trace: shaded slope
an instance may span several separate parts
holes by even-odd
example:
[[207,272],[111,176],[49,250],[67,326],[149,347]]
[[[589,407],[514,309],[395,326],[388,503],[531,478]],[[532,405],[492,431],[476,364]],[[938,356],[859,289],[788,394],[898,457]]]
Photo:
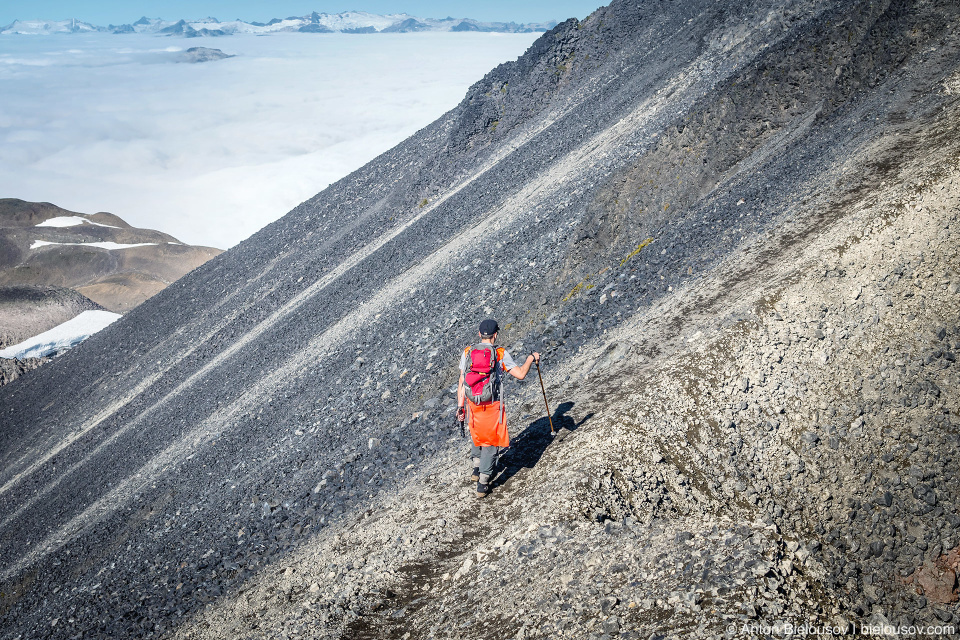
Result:
[[[282,629],[314,637],[392,633],[459,637],[486,629],[502,637],[537,632],[543,613],[569,604],[562,631],[574,637],[601,630],[602,597],[637,598],[617,626],[694,633],[693,615],[714,626],[762,612],[866,618],[883,611],[932,619],[934,609],[913,606],[890,572],[906,576],[920,552],[878,563],[877,536],[911,546],[935,532],[944,550],[956,500],[951,466],[923,465],[918,483],[934,491],[943,511],[903,509],[893,531],[858,497],[872,525],[864,530],[842,511],[882,468],[876,459],[839,460],[823,449],[804,449],[796,439],[809,430],[820,440],[862,411],[858,447],[886,443],[882,421],[899,419],[877,403],[847,400],[831,408],[833,388],[858,398],[865,386],[845,388],[850,367],[821,367],[816,387],[809,353],[784,353],[764,373],[816,411],[765,414],[766,396],[712,400],[752,388],[741,371],[786,342],[758,313],[773,307],[797,329],[814,314],[853,336],[853,323],[881,349],[957,309],[949,266],[957,251],[954,236],[955,140],[927,133],[957,129],[955,9],[926,3],[644,3],[614,3],[582,22],[569,21],[546,35],[518,62],[490,72],[456,110],[243,243],[175,283],[64,358],[3,391],[0,430],[0,614],[10,634],[281,635]],[[493,503],[475,504],[462,477],[463,443],[450,432],[455,355],[487,313],[496,315],[515,354],[543,347],[576,431],[545,449],[534,414],[536,395],[521,386],[513,424],[527,426]],[[826,303],[823,260],[848,242],[870,248],[842,267],[860,288],[898,259],[917,272],[916,247],[936,246],[929,267],[939,285],[927,298],[893,283],[879,292],[917,305],[910,323],[860,327],[860,311]],[[765,455],[769,430],[808,466],[851,470],[794,481],[778,457]],[[951,325],[943,331],[940,416],[956,413]],[[922,445],[924,455],[955,459],[952,422],[940,418]],[[710,603],[689,588],[708,555],[719,577]],[[677,563],[667,598],[644,591],[670,562]],[[830,487],[831,519],[807,504],[810,493]],[[925,231],[878,262],[873,253],[913,229]],[[513,600],[481,600],[478,589],[513,589],[523,587]],[[415,587],[423,594],[380,616],[376,609]],[[914,392],[874,380],[877,394],[910,399]],[[935,188],[939,200],[923,206],[901,199]],[[700,348],[716,350],[694,372],[688,359]],[[798,566],[829,545],[797,578],[782,561]],[[49,625],[69,613],[72,627]]]

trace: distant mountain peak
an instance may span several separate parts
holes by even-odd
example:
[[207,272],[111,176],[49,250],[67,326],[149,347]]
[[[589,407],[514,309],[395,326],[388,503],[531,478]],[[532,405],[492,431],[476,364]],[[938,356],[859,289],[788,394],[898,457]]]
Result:
[[441,31],[445,32],[470,31],[511,33],[516,32],[545,32],[558,24],[554,21],[539,23],[518,24],[513,22],[484,22],[467,18],[457,19],[450,17],[439,19],[418,17],[403,13],[382,15],[361,11],[352,10],[338,13],[330,13],[313,11],[309,15],[274,18],[264,23],[238,19],[224,22],[213,16],[197,19],[167,20],[143,16],[133,23],[119,25],[97,26],[74,18],[59,21],[39,20],[16,20],[0,30],[0,35],[48,35],[65,33],[98,32],[121,34],[175,35],[189,37],[218,36],[241,34],[255,34],[260,35],[278,32],[325,33],[399,33],[421,31]]

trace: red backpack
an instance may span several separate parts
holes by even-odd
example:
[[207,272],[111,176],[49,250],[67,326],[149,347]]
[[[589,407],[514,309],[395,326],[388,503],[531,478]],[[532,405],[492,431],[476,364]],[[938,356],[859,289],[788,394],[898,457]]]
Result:
[[465,349],[467,367],[464,377],[464,384],[465,397],[475,404],[488,403],[501,397],[500,389],[496,388],[498,380],[502,388],[502,376],[497,374],[497,368],[503,360],[504,349],[485,343],[480,343]]

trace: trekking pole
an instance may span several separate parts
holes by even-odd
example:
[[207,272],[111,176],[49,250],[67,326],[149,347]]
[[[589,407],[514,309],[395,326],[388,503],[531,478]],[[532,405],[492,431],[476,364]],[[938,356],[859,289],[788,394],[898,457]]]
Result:
[[536,365],[538,373],[538,377],[540,381],[541,387],[550,425],[551,431],[551,436],[555,435],[555,433],[552,421],[552,416],[547,399],[544,383],[543,382],[539,364],[539,360],[537,360]]

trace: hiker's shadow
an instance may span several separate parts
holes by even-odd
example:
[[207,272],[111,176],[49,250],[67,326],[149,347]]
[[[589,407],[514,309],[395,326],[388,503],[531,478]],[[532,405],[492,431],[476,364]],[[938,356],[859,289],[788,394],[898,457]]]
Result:
[[509,449],[501,455],[493,484],[494,487],[507,485],[515,475],[525,468],[533,468],[539,461],[548,447],[553,443],[557,444],[591,418],[593,414],[589,414],[578,422],[567,413],[574,407],[574,402],[564,402],[557,407],[552,417],[555,436],[551,435],[550,421],[546,416],[531,423],[519,434],[511,440]]

